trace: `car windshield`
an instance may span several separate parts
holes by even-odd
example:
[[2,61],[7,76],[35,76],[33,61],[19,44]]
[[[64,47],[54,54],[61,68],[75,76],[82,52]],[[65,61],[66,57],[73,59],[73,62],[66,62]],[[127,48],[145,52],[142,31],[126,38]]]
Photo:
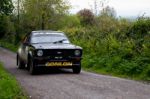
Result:
[[33,33],[32,37],[31,38],[31,43],[70,43],[68,39],[65,35],[61,33],[56,33],[58,34],[54,33]]

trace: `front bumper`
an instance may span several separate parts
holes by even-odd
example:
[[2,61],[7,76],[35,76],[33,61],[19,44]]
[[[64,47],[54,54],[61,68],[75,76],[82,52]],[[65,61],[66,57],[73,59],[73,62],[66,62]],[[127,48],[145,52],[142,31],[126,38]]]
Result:
[[[82,58],[80,57],[72,57],[68,59],[50,59],[47,57],[35,57],[34,59],[34,63],[36,67],[53,67],[66,68],[71,68],[75,66],[80,66],[81,64],[81,62]],[[63,63],[71,63],[73,65],[63,65]],[[48,63],[52,63],[54,64],[51,66],[52,65],[47,65]],[[54,63],[60,63],[55,65]],[[59,65],[61,64],[62,62],[62,65]]]

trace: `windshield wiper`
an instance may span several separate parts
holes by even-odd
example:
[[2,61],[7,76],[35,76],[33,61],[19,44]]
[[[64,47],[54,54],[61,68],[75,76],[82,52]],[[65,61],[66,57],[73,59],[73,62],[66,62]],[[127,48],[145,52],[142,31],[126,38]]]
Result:
[[63,39],[58,41],[52,42],[55,43],[62,43],[62,42],[67,40],[68,39]]

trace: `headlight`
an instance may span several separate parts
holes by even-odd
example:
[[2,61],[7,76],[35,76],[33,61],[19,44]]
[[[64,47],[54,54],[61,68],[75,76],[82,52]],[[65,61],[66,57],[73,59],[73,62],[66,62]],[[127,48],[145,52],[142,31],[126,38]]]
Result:
[[43,51],[42,50],[38,50],[37,52],[37,56],[43,56]]
[[81,53],[80,50],[75,50],[74,54],[77,56],[80,56]]

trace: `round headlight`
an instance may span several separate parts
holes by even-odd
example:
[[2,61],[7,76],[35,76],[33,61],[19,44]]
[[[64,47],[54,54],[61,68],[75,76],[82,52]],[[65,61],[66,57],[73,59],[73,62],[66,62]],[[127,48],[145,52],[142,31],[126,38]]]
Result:
[[38,50],[37,53],[38,56],[43,56],[43,51],[42,50]]
[[81,53],[80,50],[75,50],[74,54],[77,56],[80,56]]

